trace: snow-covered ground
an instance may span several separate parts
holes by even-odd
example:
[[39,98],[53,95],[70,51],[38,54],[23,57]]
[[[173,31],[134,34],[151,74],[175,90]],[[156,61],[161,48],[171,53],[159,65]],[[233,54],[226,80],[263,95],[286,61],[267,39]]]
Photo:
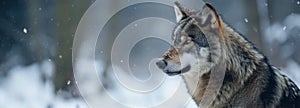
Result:
[[[10,71],[7,77],[0,79],[0,108],[88,108],[88,106],[83,99],[77,99],[79,98],[71,99],[66,99],[62,96],[54,94],[54,86],[51,80],[54,70],[53,63],[47,60],[40,64],[35,64],[25,67],[21,66],[17,66]],[[106,91],[114,94],[113,98],[118,98],[125,100],[121,104],[133,104],[137,101],[136,97],[140,98],[137,103],[141,104],[154,103],[153,99],[158,99],[157,96],[169,95],[170,90],[166,87],[162,89],[160,93],[156,93],[153,98],[148,98],[138,97],[139,95],[134,94],[130,91],[126,90],[122,85],[116,84],[115,90]],[[300,70],[300,65],[290,60],[287,67],[282,70],[286,71],[290,71],[286,74],[289,76],[299,85],[300,80],[300,74],[296,73]],[[109,105],[107,100],[112,98],[108,95],[100,97],[98,102],[107,107],[120,107],[123,105],[113,103],[115,104]],[[171,106],[178,106],[178,108],[181,108],[184,100],[177,99],[179,100]],[[185,106],[187,108],[196,108],[195,104],[192,101]],[[181,79],[176,78],[167,83],[173,84]],[[180,97],[188,96],[182,93],[186,92],[182,89]],[[43,75],[46,76],[45,81],[42,77]],[[114,79],[114,83],[117,83],[116,79]]]
[[[53,63],[48,61],[48,60],[40,64],[35,64],[25,67],[21,66],[17,66],[8,72],[8,76],[0,80],[0,108],[87,108],[85,102],[80,99],[65,99],[61,96],[56,95],[54,92],[54,86],[51,80],[50,80],[53,74],[54,70]],[[46,77],[44,81],[42,77],[43,73]]]
[[[88,108],[88,106],[84,99],[80,99],[76,98],[72,99],[66,99],[62,96],[54,93],[54,86],[51,79],[53,78],[54,70],[54,64],[50,61],[46,60],[40,64],[33,64],[29,66],[17,66],[9,71],[7,77],[0,79],[0,108]],[[140,94],[136,94],[129,90],[118,84],[111,90],[105,91],[111,95],[105,95],[100,92],[95,92],[99,94],[92,94],[92,96],[99,105],[100,107],[113,108],[129,106],[134,106],[135,104],[148,105],[158,103],[156,99],[164,100],[160,98],[163,96],[168,96],[173,95],[168,91],[175,91],[168,88],[173,86],[178,87],[174,83],[178,83],[178,80],[182,80],[179,78],[173,78],[168,82],[170,86],[165,86],[161,88],[160,92],[153,93],[149,98],[144,97]],[[183,107],[186,101],[187,100],[183,100],[188,96],[185,89],[180,89],[176,99],[173,98],[171,107],[177,106],[179,108]],[[187,108],[195,108],[195,103],[191,102],[186,105]],[[118,83],[117,79],[113,79],[114,83]],[[170,106],[169,104],[162,106]],[[90,85],[86,85],[87,88]],[[120,100],[124,100],[121,103]],[[92,103],[87,102],[91,105]],[[92,80],[96,82],[98,81]],[[110,101],[113,100],[114,102]]]

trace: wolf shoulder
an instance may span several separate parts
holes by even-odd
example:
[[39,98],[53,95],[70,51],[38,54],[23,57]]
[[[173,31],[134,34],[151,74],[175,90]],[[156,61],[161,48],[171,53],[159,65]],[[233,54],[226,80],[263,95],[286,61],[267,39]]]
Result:
[[278,107],[281,108],[300,108],[300,90],[294,82],[289,78],[285,75],[281,74],[284,73],[279,69],[273,66],[272,67],[273,71],[274,69],[275,77],[277,82],[277,86],[282,90],[282,94],[277,94],[280,95],[281,95],[279,99],[280,102],[279,103]]

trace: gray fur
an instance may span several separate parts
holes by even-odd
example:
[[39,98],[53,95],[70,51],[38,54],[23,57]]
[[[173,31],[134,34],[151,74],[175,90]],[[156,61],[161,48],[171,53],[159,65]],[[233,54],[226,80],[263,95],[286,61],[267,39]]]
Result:
[[[172,38],[174,42],[174,48],[171,48],[163,57],[162,62],[166,62],[166,66],[162,68],[168,75],[181,75],[185,81],[190,94],[198,105],[201,105],[202,100],[204,93],[207,88],[211,72],[219,66],[225,66],[225,75],[223,83],[219,91],[215,93],[216,97],[209,106],[211,108],[229,108],[233,107],[244,108],[300,108],[300,90],[289,78],[281,74],[279,69],[272,66],[264,55],[250,42],[223,22],[211,5],[207,4],[204,6],[201,12],[196,12],[192,10],[185,8],[178,3],[175,5],[182,10],[177,12],[188,13],[187,16],[181,18],[175,30]],[[173,66],[177,66],[176,70],[170,70],[167,68]],[[185,68],[189,66],[191,68]],[[183,72],[182,69],[186,69]]]

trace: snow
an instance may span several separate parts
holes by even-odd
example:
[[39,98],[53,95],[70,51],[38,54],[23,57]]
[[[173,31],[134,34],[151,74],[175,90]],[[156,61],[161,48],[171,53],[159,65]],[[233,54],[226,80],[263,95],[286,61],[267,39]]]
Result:
[[[300,14],[291,13],[291,14],[286,17],[283,22],[279,23],[280,22],[276,22],[272,25],[267,28],[265,32],[265,40],[270,43],[278,42],[281,44],[281,48],[282,50],[280,51],[282,56],[287,59],[287,63],[284,68],[283,66],[282,69],[282,74],[284,74],[286,75],[294,81],[298,86],[299,88],[300,84],[300,73],[299,75],[300,66],[296,61],[290,58],[289,57],[293,54],[294,54],[296,49],[290,46],[294,45],[294,43],[288,43],[287,40],[290,37],[288,36],[292,36],[294,32],[291,31],[294,29],[300,27],[300,22],[298,21],[300,18]],[[271,51],[272,53],[272,49],[270,49]]]
[[288,16],[287,17],[284,21],[283,24],[284,24],[289,27],[287,28],[289,29],[290,28],[299,27],[300,26],[300,22],[298,21],[300,18],[300,14],[298,13],[292,13]]
[[298,21],[300,18],[300,14],[293,14],[293,13],[291,14],[285,18],[285,19],[282,24],[280,23],[275,23],[267,28],[264,33],[266,35],[264,35],[267,42],[271,43],[273,42],[277,42],[282,43],[286,41],[289,35],[288,33],[290,33],[292,29],[296,27],[300,27],[300,22]]
[[248,19],[246,18],[244,19],[246,23],[248,23]]
[[[40,64],[36,63],[29,66],[16,66],[8,72],[8,75],[4,78],[0,78],[0,108],[88,108],[88,106],[83,99],[74,98],[66,99],[63,96],[55,94],[53,81],[54,69],[54,65],[51,59],[47,59]],[[186,102],[185,98],[189,96],[186,91],[186,87],[175,88],[182,79],[174,77],[167,77],[167,81],[158,89],[150,94],[138,94],[124,87],[113,73],[113,69],[108,70],[110,74],[111,80],[109,80],[109,84],[115,87],[109,89],[104,87],[100,88],[95,88],[98,84],[98,79],[93,79],[93,74],[87,72],[94,70],[88,67],[94,64],[94,60],[88,60],[79,63],[80,67],[76,67],[83,71],[78,76],[86,82],[74,81],[69,80],[66,82],[61,82],[67,85],[74,84],[80,84],[84,83],[82,89],[87,90],[87,93],[92,93],[86,99],[90,98],[94,99],[94,102],[103,107],[114,108],[124,107],[124,105],[133,106],[149,106],[165,102],[166,99],[170,99],[170,104],[163,105],[166,107],[179,108],[185,107],[188,108],[196,108],[195,102],[191,101]],[[289,16],[281,23],[276,22],[267,28],[265,32],[267,42],[277,42],[284,43],[288,38],[288,34],[293,27],[300,26],[299,20],[300,16],[299,14],[294,14]],[[296,61],[288,59],[287,65],[282,69],[286,75],[294,81],[300,87],[300,73],[299,75],[300,66]],[[102,78],[103,69],[103,65],[96,63],[99,77]],[[284,52],[286,52],[284,56],[288,57],[294,52],[288,45]],[[19,31],[26,34],[32,30],[25,28],[20,28]],[[129,80],[130,76],[125,76],[126,82],[130,82]],[[248,18],[243,18],[246,23],[250,24]],[[119,60],[124,65],[127,60]],[[39,12],[47,9],[38,8]],[[300,1],[296,1],[296,5],[300,5]],[[142,25],[134,24],[134,27],[138,27]],[[253,28],[254,32],[258,32],[257,28]],[[261,5],[268,6],[268,2]],[[54,18],[50,18],[50,21],[54,21]],[[71,3],[72,8],[76,6]],[[133,63],[134,68],[138,66]],[[60,22],[55,25],[60,26]],[[57,56],[62,59],[62,55]],[[99,52],[102,54],[105,52],[101,51]],[[70,16],[67,21],[71,20]],[[113,98],[113,102],[109,100]],[[178,93],[175,96],[174,92]],[[274,49],[270,49],[271,52]],[[106,92],[109,95],[105,95]]]
[[[99,80],[95,76],[93,68],[89,68],[91,65],[96,64],[95,68],[99,76],[103,74],[103,63],[98,61],[94,62],[93,60],[85,59],[81,59],[76,63],[75,72],[76,72],[75,79],[81,94],[87,102],[92,107],[98,108],[99,107],[113,108],[128,107],[130,108],[135,107],[152,107],[181,108],[183,107],[188,108],[196,108],[196,104],[192,101],[187,101],[190,99],[183,81],[179,76],[175,77],[167,77],[162,83],[152,90],[148,91],[141,91],[140,87],[141,88],[148,87],[145,89],[149,90],[148,84],[149,83],[142,83],[145,85],[141,85],[131,78],[133,77],[129,75],[122,68],[116,67],[111,66],[107,71],[107,76],[106,80],[101,76],[100,78],[103,84],[109,81],[109,87],[105,87],[101,86],[99,88]],[[104,102],[106,104],[100,104]],[[118,77],[115,76],[118,75]]]
[[285,31],[287,27],[285,25],[282,30]]
[[265,3],[266,8],[268,5],[268,3]]
[[23,31],[26,35],[27,33],[27,29],[25,28],[23,28]]
[[278,42],[282,43],[286,41],[287,40],[287,36],[286,32],[284,32],[282,25],[281,25],[277,23],[273,25],[266,29],[265,34],[266,32],[266,41],[270,43],[274,42]]
[[[55,95],[54,90],[54,86],[52,82],[49,78],[53,75],[54,68],[53,64],[46,61],[40,64],[34,64],[26,67],[22,66],[17,66],[9,71],[9,75],[0,81],[6,83],[0,83],[0,108],[56,108],[87,108],[87,106],[82,100],[78,99],[71,99],[67,100],[60,96]],[[43,72],[47,78],[43,82],[42,76]]]
[[284,73],[283,71],[283,73],[288,76],[288,77],[292,79],[292,81],[294,81],[299,88],[300,86],[300,73],[299,75],[300,66],[298,63],[293,60],[288,60],[287,65],[287,67],[283,68]]
[[69,80],[67,83],[67,85],[70,85],[71,81]]

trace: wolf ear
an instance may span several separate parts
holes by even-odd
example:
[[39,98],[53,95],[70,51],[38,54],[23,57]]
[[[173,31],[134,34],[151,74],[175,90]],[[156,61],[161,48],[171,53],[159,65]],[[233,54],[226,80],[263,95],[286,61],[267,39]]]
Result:
[[209,4],[205,4],[205,5],[201,11],[202,12],[197,12],[195,17],[192,18],[194,18],[194,22],[201,30],[205,36],[208,42],[210,48],[212,48],[210,52],[211,54],[211,58],[213,58],[211,62],[216,64],[219,63],[220,60],[224,60],[223,55],[226,52],[224,46],[226,46],[225,42],[226,38],[223,32],[223,21],[219,17],[215,9]]
[[196,19],[198,23],[203,30],[214,34],[215,35],[221,35],[221,36],[223,35],[222,31],[223,29],[221,17],[220,19],[219,16],[216,11],[213,7],[213,6],[207,3],[206,3],[201,12],[196,13],[197,17]]
[[174,10],[175,8],[176,21],[179,22],[181,20],[186,18],[192,14],[195,13],[195,10],[190,9],[183,7],[180,3],[176,1],[175,3]]

